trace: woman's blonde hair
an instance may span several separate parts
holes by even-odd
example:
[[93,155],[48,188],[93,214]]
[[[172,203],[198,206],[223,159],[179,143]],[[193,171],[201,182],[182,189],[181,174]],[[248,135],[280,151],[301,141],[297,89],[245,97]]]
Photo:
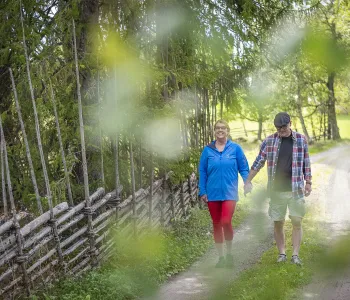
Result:
[[230,128],[228,122],[224,121],[226,120],[220,119],[221,120],[217,120],[214,126],[214,131],[218,123],[224,124],[226,127],[228,132],[230,132]]

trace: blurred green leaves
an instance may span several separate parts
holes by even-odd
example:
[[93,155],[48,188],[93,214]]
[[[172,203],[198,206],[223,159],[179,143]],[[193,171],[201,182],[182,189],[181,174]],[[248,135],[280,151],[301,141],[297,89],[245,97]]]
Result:
[[[340,43],[339,38],[335,33],[331,35],[329,32],[313,27],[309,27],[306,34],[301,46],[302,51],[313,63],[317,65],[321,65],[325,66],[328,71],[332,72],[339,71],[343,69],[348,66],[349,60],[349,56],[347,51],[344,46]],[[335,31],[335,24],[334,29]]]

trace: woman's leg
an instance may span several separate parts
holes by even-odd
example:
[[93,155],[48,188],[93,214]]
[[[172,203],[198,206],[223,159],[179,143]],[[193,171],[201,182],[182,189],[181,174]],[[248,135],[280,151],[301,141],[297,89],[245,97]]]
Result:
[[224,238],[222,224],[221,218],[222,214],[222,201],[209,201],[208,204],[209,211],[212,219],[214,232],[214,239],[216,248],[218,252],[219,257],[223,257],[224,255],[224,246],[223,241],[224,243]]
[[221,220],[227,247],[227,253],[230,254],[232,253],[232,242],[234,234],[234,231],[232,225],[232,217],[234,213],[236,205],[237,202],[232,200],[227,200],[222,202],[222,209]]

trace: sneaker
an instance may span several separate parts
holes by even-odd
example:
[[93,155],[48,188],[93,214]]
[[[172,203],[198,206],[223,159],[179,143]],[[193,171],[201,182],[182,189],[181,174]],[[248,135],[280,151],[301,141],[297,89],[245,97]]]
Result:
[[219,260],[216,265],[215,267],[218,268],[224,268],[226,264],[224,256],[220,256],[219,259]]
[[277,261],[277,263],[287,262],[285,261],[287,261],[287,257],[286,254],[279,254]]
[[302,262],[298,255],[293,255],[291,259],[291,261],[292,263],[297,265],[300,266],[302,265]]
[[233,255],[231,254],[227,254],[226,257],[226,268],[233,268]]

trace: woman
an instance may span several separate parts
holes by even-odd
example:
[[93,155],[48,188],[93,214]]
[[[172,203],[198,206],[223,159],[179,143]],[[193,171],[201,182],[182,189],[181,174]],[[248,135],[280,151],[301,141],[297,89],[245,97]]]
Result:
[[[223,120],[218,120],[214,127],[216,140],[215,140],[205,147],[201,155],[199,169],[199,195],[202,201],[207,202],[214,228],[214,238],[219,257],[218,263],[216,265],[217,268],[228,267],[232,267],[233,263],[232,248],[232,240],[234,234],[231,221],[233,216],[238,198],[238,174],[239,172],[245,183],[249,173],[249,165],[241,147],[237,144],[228,139],[230,129],[228,123]],[[226,259],[224,256],[224,238],[226,241],[227,250]]]

